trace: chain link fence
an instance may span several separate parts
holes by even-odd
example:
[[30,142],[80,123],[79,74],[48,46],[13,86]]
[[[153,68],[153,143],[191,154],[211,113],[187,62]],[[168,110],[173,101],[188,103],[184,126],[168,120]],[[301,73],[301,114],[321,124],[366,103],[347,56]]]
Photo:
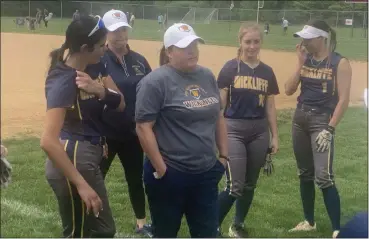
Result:
[[[228,8],[218,8],[220,9],[208,8],[174,7],[153,5],[148,5],[128,4],[124,2],[99,2],[77,1],[70,2],[56,1],[1,1],[1,11],[2,17],[16,17],[35,16],[37,8],[43,9],[45,8],[54,14],[54,18],[71,18],[77,8],[81,14],[87,15],[91,14],[96,15],[102,15],[107,11],[111,9],[118,9],[135,14],[136,19],[151,20],[157,20],[159,15],[166,15],[170,23],[182,21],[191,24],[208,24],[222,22],[233,22],[256,21],[257,16],[256,9],[239,9],[233,8],[232,11]],[[283,16],[289,21],[291,26],[301,26],[311,19],[323,19],[329,23],[332,27],[339,28],[346,28],[347,36],[343,37],[353,37],[358,35],[367,36],[367,22],[368,12],[360,11],[339,11],[317,10],[272,10],[260,9],[259,14],[259,23],[262,24],[266,22],[273,25],[281,25]],[[346,19],[352,19],[352,25],[346,26]],[[359,29],[360,31],[355,30],[355,35],[353,29]]]

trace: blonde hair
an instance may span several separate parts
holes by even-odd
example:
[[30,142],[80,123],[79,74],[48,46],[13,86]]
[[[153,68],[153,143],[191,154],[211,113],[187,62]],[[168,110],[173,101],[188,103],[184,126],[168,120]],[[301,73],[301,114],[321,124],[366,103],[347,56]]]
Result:
[[[246,33],[250,32],[251,31],[256,31],[260,33],[261,42],[263,39],[263,34],[261,28],[259,24],[255,22],[249,22],[251,21],[242,23],[239,29],[238,36],[238,40],[240,44],[242,40],[242,39]],[[237,72],[239,73],[239,72],[242,50],[241,46],[240,45],[237,51],[238,70]]]

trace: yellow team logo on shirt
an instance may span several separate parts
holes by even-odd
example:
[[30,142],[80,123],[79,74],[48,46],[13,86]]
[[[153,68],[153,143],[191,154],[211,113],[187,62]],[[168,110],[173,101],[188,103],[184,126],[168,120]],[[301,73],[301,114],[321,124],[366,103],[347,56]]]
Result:
[[133,68],[137,76],[138,75],[144,75],[144,73],[140,70],[140,66],[136,65],[132,65]]
[[206,93],[204,89],[203,89],[198,85],[189,85],[191,86],[186,87],[185,91],[185,95],[187,96],[191,96],[196,99],[197,99],[197,100],[201,98],[201,95]]
[[186,100],[182,103],[188,108],[200,108],[219,103],[219,100],[215,97],[211,96],[209,97],[205,97],[207,93],[203,88],[198,85],[190,85],[185,88],[185,96],[189,96],[194,99],[190,100]]

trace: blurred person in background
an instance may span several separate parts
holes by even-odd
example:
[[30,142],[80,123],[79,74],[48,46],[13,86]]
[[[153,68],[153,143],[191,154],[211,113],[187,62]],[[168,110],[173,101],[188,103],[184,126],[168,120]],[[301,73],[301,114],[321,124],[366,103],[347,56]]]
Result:
[[[78,9],[77,8],[72,17],[72,21],[77,20],[81,19],[80,18],[80,14]],[[89,15],[92,16],[94,15]]]

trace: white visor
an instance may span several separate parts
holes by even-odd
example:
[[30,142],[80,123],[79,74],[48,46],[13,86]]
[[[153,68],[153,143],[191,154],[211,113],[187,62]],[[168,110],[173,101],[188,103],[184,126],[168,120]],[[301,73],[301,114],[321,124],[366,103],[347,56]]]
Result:
[[315,38],[320,37],[328,38],[329,35],[328,32],[322,30],[314,27],[313,26],[305,25],[303,29],[301,31],[297,32],[292,36],[296,37],[300,37],[304,39],[311,39]]
[[190,45],[193,41],[198,40],[202,43],[204,44],[205,42],[201,37],[197,36],[192,27],[186,24],[182,23],[176,23],[167,29],[164,35],[164,44],[165,48],[169,48],[171,46],[175,46],[179,48],[185,48]]

